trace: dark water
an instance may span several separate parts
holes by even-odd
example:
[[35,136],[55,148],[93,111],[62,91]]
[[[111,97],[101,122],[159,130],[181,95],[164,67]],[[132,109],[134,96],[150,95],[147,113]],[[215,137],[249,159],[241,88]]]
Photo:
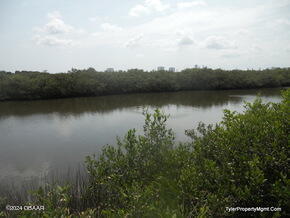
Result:
[[183,130],[195,128],[200,120],[206,123],[215,123],[221,120],[223,109],[235,110],[239,112],[243,110],[243,101],[253,101],[259,92],[263,100],[277,102],[281,101],[279,89],[265,89],[263,90],[206,91],[193,91],[170,93],[140,94],[111,96],[88,98],[61,99],[55,100],[27,101],[0,102],[0,183],[9,180],[20,180],[39,176],[55,169],[65,169],[69,166],[73,167],[78,163],[83,162],[85,156],[90,154],[99,152],[102,146],[106,144],[114,144],[116,135],[123,136],[131,128],[142,130],[144,118],[142,114],[143,108],[147,106],[151,110],[157,107],[161,108],[166,113],[171,115],[168,126],[174,129],[178,140],[187,140]]

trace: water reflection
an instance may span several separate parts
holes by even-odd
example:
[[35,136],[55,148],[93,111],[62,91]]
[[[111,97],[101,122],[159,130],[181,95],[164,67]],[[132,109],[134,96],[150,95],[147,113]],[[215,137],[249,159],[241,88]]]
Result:
[[51,100],[29,101],[22,101],[0,102],[0,117],[15,116],[24,116],[40,114],[48,114],[55,113],[66,118],[70,116],[77,116],[86,113],[97,113],[101,114],[110,112],[116,110],[116,109],[121,110],[126,108],[147,106],[162,107],[166,105],[187,106],[194,106],[204,108],[213,106],[222,105],[229,101],[239,103],[241,99],[241,95],[248,93],[249,92],[243,91],[236,91],[237,95],[231,95],[226,91],[195,91],[164,93],[154,93],[122,95],[78,98],[62,99]]
[[252,101],[259,92],[265,101],[280,101],[279,89],[265,89],[263,90],[208,91],[192,91],[172,93],[138,94],[109,96],[88,98],[59,99],[55,100],[0,102],[0,182],[6,180],[19,180],[40,175],[53,169],[61,170],[83,161],[85,156],[99,151],[106,144],[114,144],[116,135],[123,136],[129,128],[142,129],[143,122],[142,107],[152,108],[159,107],[172,117],[168,122],[169,127],[173,128],[177,135],[177,140],[186,140],[184,130],[196,127],[198,122],[213,123],[221,121],[223,108],[240,111],[244,100]]

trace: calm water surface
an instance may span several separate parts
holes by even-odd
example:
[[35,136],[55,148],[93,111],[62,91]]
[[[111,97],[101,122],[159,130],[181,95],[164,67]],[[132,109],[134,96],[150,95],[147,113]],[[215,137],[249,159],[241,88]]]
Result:
[[85,98],[62,99],[54,100],[27,101],[0,102],[0,182],[12,180],[21,180],[39,176],[55,169],[66,169],[84,161],[85,156],[99,152],[104,144],[115,144],[116,136],[122,136],[131,128],[135,128],[141,132],[144,120],[142,113],[144,107],[148,107],[150,111],[157,107],[161,108],[166,113],[171,115],[167,125],[175,131],[177,140],[187,140],[183,130],[195,128],[200,120],[206,123],[216,123],[222,119],[223,109],[243,111],[243,102],[248,101],[252,102],[259,92],[265,102],[271,101],[276,102],[281,101],[279,89],[265,89],[261,90],[208,91],[192,91],[169,93],[138,94]]

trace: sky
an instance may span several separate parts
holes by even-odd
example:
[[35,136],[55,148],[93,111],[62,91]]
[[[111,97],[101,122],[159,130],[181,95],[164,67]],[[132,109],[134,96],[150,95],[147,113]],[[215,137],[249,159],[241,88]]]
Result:
[[119,70],[138,68],[148,70],[155,69],[159,66],[174,67],[178,70],[202,65],[213,68],[232,69],[255,69],[275,67],[290,67],[290,0],[125,0],[0,0],[0,70],[12,71],[21,70],[47,71],[52,73],[66,72],[72,68],[82,69],[92,67],[98,70],[104,70],[109,67]]

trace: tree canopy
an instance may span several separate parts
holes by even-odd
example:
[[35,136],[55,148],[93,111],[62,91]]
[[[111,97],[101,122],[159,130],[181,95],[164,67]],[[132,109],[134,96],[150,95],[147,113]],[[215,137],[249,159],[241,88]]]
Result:
[[92,68],[82,70],[72,69],[66,73],[50,74],[46,72],[26,71],[17,71],[14,73],[0,71],[0,100],[14,100],[61,98],[71,97],[92,96],[147,92],[162,92],[186,90],[209,90],[232,89],[244,89],[271,87],[290,86],[290,68],[283,68],[267,69],[259,71],[253,70],[227,70],[203,68],[195,68],[182,70],[181,72],[157,71],[151,71],[149,72],[138,69],[133,69],[125,71],[111,72],[99,72]]

